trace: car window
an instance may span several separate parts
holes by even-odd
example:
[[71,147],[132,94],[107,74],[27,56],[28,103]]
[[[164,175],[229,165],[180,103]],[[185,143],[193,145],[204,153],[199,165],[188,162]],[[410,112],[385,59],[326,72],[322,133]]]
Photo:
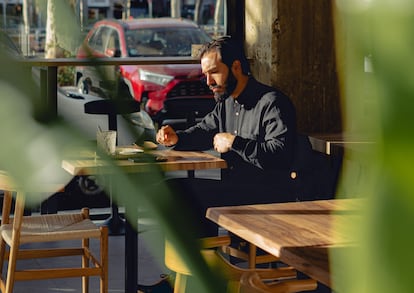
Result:
[[105,50],[105,54],[110,57],[115,56],[115,55],[120,53],[120,45],[118,32],[114,29],[110,29],[108,32],[107,45],[106,43]]
[[89,41],[89,46],[94,50],[100,53],[104,54],[106,47],[109,28],[104,26],[102,26],[97,29],[90,38]]
[[149,29],[132,30],[126,31],[126,38],[129,56],[133,57],[146,56],[191,56],[191,44],[204,44],[212,39],[202,30],[194,28],[153,28]]

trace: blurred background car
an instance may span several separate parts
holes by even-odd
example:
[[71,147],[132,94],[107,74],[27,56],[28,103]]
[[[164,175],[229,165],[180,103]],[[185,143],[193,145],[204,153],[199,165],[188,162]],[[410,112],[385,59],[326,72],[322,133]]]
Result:
[[[144,108],[155,121],[158,113],[163,109],[164,100],[176,97],[198,97],[213,98],[212,93],[202,79],[201,66],[197,64],[164,64],[162,65],[132,65],[89,67],[76,67],[75,74],[75,82],[80,92],[84,93],[95,92],[102,96],[116,96],[124,98],[130,96],[143,104]],[[211,37],[193,22],[189,20],[174,18],[143,18],[124,20],[108,19],[99,21],[91,28],[77,54],[77,58],[108,57],[158,57],[191,56],[192,44],[203,44],[210,41]]]

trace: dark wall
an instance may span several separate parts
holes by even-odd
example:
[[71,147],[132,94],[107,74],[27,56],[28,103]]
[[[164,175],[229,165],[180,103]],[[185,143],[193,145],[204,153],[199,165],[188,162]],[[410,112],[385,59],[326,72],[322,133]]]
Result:
[[298,110],[298,128],[305,133],[319,133],[340,132],[342,128],[338,80],[336,67],[333,17],[331,0],[314,0],[310,1],[296,0],[278,0],[278,31],[276,35],[277,39],[277,75],[275,79],[278,86],[291,96]]
[[[314,0],[310,1],[296,0],[275,0],[277,4],[277,13],[272,21],[272,33],[276,39],[275,45],[269,53],[275,56],[271,66],[277,67],[270,70],[274,73],[271,78],[272,85],[279,87],[293,99],[298,113],[298,129],[304,133],[333,133],[342,131],[342,120],[335,52],[334,27],[333,21],[332,0]],[[227,0],[228,10],[228,34],[244,39],[245,33],[245,0]],[[257,6],[267,1],[257,1]],[[260,60],[255,60],[260,64]]]

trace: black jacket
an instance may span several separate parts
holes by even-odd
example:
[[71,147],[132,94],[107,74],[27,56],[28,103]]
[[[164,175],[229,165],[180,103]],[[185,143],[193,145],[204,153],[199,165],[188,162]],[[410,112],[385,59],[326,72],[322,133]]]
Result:
[[237,99],[230,97],[216,105],[212,112],[207,115],[200,123],[184,131],[177,131],[179,140],[174,149],[181,150],[205,150],[212,149],[214,135],[221,132],[228,132],[236,135],[231,151],[222,154],[222,158],[228,162],[228,168],[222,171],[222,179],[237,180],[236,182],[252,182],[269,184],[288,179],[292,165],[294,146],[296,138],[296,112],[293,104],[289,98],[279,90],[263,84],[250,77],[247,86]]

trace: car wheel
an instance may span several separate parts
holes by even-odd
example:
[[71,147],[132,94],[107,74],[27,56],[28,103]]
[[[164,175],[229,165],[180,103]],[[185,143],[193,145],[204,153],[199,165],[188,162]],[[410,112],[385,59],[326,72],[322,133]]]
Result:
[[89,94],[90,90],[91,90],[92,84],[91,80],[89,78],[81,77],[78,82],[77,86],[78,90],[79,93],[84,94]]
[[95,195],[100,194],[103,190],[103,182],[98,182],[96,177],[94,176],[79,176],[78,181],[78,185],[81,192],[86,195]]

